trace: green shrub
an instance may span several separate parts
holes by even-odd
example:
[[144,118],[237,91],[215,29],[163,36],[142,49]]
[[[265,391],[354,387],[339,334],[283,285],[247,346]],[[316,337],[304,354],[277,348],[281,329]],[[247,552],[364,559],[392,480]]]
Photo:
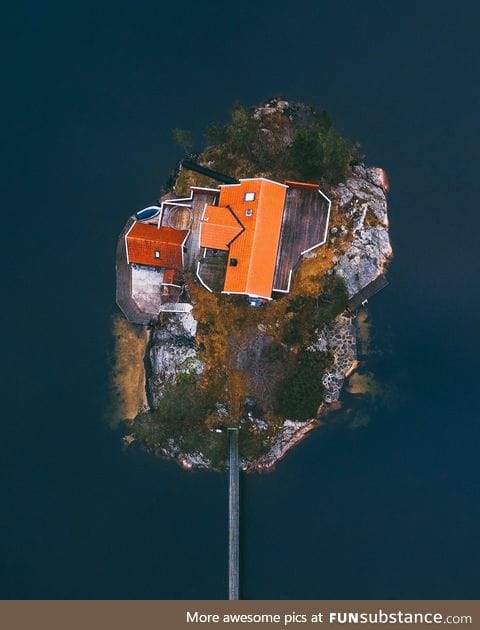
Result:
[[237,171],[240,164],[242,172],[236,174],[243,177],[253,176],[257,173],[267,173],[280,181],[287,178],[336,184],[344,178],[348,167],[355,155],[356,148],[333,128],[327,112],[310,107],[284,113],[278,112],[255,118],[252,111],[240,105],[236,105],[231,112],[230,120],[226,125],[212,124],[207,128],[206,137],[210,147],[216,147],[215,156],[215,167],[232,173]]
[[164,388],[164,392],[157,408],[138,416],[132,426],[132,432],[137,439],[150,448],[167,446],[170,437],[184,453],[194,453],[200,451],[207,457],[219,463],[221,458],[225,453],[225,442],[221,434],[210,431],[205,423],[205,419],[215,406],[214,394],[206,388],[199,387],[198,378],[195,374],[179,374],[176,381],[167,383]]
[[298,172],[300,179],[308,181],[324,181],[332,184],[336,184],[343,180],[352,158],[353,146],[331,127],[327,129],[322,125],[314,125],[298,131],[291,148],[293,166]]
[[185,152],[189,152],[193,145],[192,133],[188,130],[177,128],[172,129],[172,135],[174,143],[184,149]]
[[266,448],[263,438],[264,436],[255,432],[249,425],[243,425],[239,432],[239,451],[240,457],[250,460],[254,460],[261,456],[265,452]]
[[264,363],[273,363],[285,360],[286,352],[285,346],[280,343],[274,341],[263,348],[261,354],[261,361]]
[[315,319],[315,327],[322,327],[346,309],[348,302],[348,292],[344,280],[338,276],[332,275],[326,277],[319,295],[317,299],[317,305]]
[[305,346],[313,342],[317,330],[321,329],[338,315],[346,309],[348,301],[348,293],[343,279],[333,275],[326,277],[318,297],[306,296],[298,296],[290,300],[288,311],[294,315],[285,323],[283,341],[288,344],[299,344]]
[[332,359],[330,354],[323,352],[314,352],[303,349],[292,363],[287,376],[278,386],[276,400],[276,410],[281,416],[292,419],[305,421],[316,417],[318,408],[323,398],[324,390],[321,380],[326,369],[330,366]]

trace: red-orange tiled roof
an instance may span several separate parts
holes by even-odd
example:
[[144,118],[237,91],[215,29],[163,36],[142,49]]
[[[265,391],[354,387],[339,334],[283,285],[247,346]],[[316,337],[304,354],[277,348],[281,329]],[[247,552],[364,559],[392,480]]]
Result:
[[126,242],[127,250],[128,262],[145,265],[182,270],[183,266],[182,245],[185,239],[188,234],[188,230],[179,230],[163,226],[159,228],[155,225],[146,223],[136,222],[127,234]]
[[165,271],[163,277],[163,283],[166,284],[173,284],[175,279],[175,269],[165,269]]
[[229,208],[222,206],[217,206],[207,205],[203,213],[200,230],[200,247],[224,250],[228,250],[229,246],[236,237],[243,231],[243,227],[241,223]]
[[[233,242],[230,247],[224,289],[228,293],[238,293],[270,298],[272,293],[274,273],[283,215],[283,211],[286,193],[286,186],[272,181],[256,178],[258,179],[241,180],[240,184],[220,186],[219,206],[230,207],[242,223],[245,229]],[[245,201],[245,193],[254,193],[254,200]],[[231,259],[236,259],[236,266],[231,265]]]

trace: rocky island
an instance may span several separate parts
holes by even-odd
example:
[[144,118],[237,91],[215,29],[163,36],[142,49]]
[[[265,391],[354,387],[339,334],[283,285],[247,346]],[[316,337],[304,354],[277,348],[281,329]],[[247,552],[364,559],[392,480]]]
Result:
[[192,154],[190,133],[175,129],[175,136],[188,155],[176,169],[159,201],[129,217],[117,245],[117,302],[122,312],[115,321],[117,364],[114,378],[118,416],[125,420],[125,443],[141,443],[148,451],[177,460],[184,468],[222,470],[226,462],[226,427],[239,427],[241,467],[245,470],[267,470],[310,431],[321,424],[328,409],[337,404],[344,381],[357,367],[357,314],[369,298],[386,285],[385,272],[392,255],[388,229],[387,176],[381,168],[366,168],[358,148],[335,131],[326,112],[303,104],[274,99],[252,109],[236,106],[227,125],[212,125],[207,131],[208,148]]

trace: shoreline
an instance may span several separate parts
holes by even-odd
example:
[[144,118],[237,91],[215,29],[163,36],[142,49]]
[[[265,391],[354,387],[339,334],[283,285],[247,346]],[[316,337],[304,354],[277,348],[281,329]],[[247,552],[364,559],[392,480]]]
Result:
[[[388,211],[385,193],[388,189],[388,178],[384,170],[376,167],[366,168],[363,164],[355,167],[345,180],[330,192],[333,198],[332,212],[336,215],[336,223],[330,227],[329,242],[335,253],[331,273],[344,279],[351,301],[386,272],[393,255],[388,232]],[[332,353],[334,361],[321,379],[325,392],[316,418],[305,421],[284,420],[283,425],[266,452],[253,461],[243,461],[242,468],[247,472],[268,472],[273,470],[277,462],[283,459],[288,451],[301,441],[316,427],[326,425],[322,417],[330,407],[338,403],[345,381],[360,365],[357,349],[361,336],[356,323],[357,308],[352,311],[347,309],[321,330],[316,341],[309,349]],[[170,315],[171,324],[164,326],[165,330],[157,342],[156,331],[149,329],[143,346],[142,379],[143,394],[139,400],[138,413],[155,406],[156,398],[161,395],[162,383],[173,377],[175,370],[175,360],[186,350],[175,340],[184,335],[190,337],[195,345],[195,330],[187,330],[179,317]],[[213,470],[209,460],[200,452],[183,453],[172,441],[168,446],[147,448],[148,452],[176,461],[185,470]],[[152,367],[147,355],[156,348],[162,353],[161,378]],[[194,356],[195,360],[201,364],[200,357]]]

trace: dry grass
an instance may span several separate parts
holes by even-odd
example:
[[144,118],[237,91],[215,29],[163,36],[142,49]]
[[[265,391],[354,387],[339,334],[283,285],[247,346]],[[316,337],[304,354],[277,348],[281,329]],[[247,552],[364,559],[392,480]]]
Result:
[[334,258],[342,255],[348,248],[351,241],[348,223],[345,219],[344,213],[340,211],[338,204],[334,202],[332,205],[329,224],[331,230],[334,226],[339,230],[342,226],[347,228],[347,232],[341,234],[328,239],[326,244],[316,250],[313,257],[303,259],[297,272],[293,278],[291,296],[315,296],[319,294],[328,272],[334,267]]
[[[289,306],[292,300],[300,296],[317,296],[321,289],[327,270],[331,268],[334,251],[327,247],[322,247],[314,258],[303,260],[294,279],[291,293],[285,296],[271,301],[258,309],[252,308],[244,297],[227,297],[209,293],[190,276],[187,280],[194,310],[193,314],[199,324],[196,338],[206,369],[202,379],[202,386],[216,389],[228,406],[231,419],[237,419],[241,417],[245,399],[249,394],[258,393],[258,371],[263,366],[258,366],[243,370],[238,367],[238,352],[251,353],[256,339],[261,335],[268,337],[267,343],[283,341],[285,325],[295,314],[289,311]],[[277,381],[283,374],[282,369],[277,369],[277,374],[269,373],[269,385],[273,392]],[[264,391],[263,402],[270,398]],[[215,419],[209,418],[209,424],[213,424]]]
[[[244,297],[221,297],[208,292],[198,284],[190,282],[189,286],[194,307],[193,314],[199,323],[196,340],[201,350],[206,369],[203,378],[203,386],[213,387],[222,392],[232,420],[239,419],[242,415],[246,397],[256,389],[254,381],[256,370],[243,370],[238,367],[238,355],[240,351],[249,353],[259,335],[267,335],[271,338],[280,338],[288,304],[287,299],[273,301],[259,309],[252,308]],[[260,323],[263,327],[261,332],[257,327]]]
[[140,410],[146,406],[144,357],[148,339],[148,330],[144,327],[131,324],[122,316],[117,314],[113,319],[113,332],[115,340],[115,354],[112,375],[112,386],[115,398],[114,413],[116,418],[132,422]]
[[[241,338],[245,331],[242,325],[243,315],[243,309],[222,301],[218,296],[208,292],[198,284],[190,282],[189,289],[194,307],[193,314],[199,324],[196,339],[197,343],[202,351],[202,356],[206,369],[202,378],[201,386],[217,390],[219,397],[219,401],[223,400],[228,404],[230,418],[236,420],[241,417],[241,410],[248,392],[248,387],[244,373],[237,368],[236,362],[237,350],[241,342]],[[210,418],[210,425],[214,421]]]
[[214,188],[217,186],[217,182],[206,176],[184,169],[182,169],[176,181],[174,191],[177,196],[182,197],[190,197],[190,186],[198,186],[210,188]]
[[[219,147],[211,147],[205,150],[197,159],[199,164],[228,176],[233,177],[242,178],[252,176],[266,176],[271,177],[270,173],[263,174],[255,173],[255,169],[253,164],[235,154],[230,154],[221,146]],[[211,178],[183,168],[180,172],[175,183],[174,191],[177,196],[186,197],[190,195],[190,186],[197,186],[213,188],[218,187],[219,183]]]
[[301,264],[299,269],[294,277],[292,287],[291,296],[318,296],[322,285],[322,281],[326,276],[327,271],[333,267],[333,259],[335,252],[332,247],[325,245],[317,250],[315,257],[304,259]]
[[372,228],[376,228],[383,225],[382,224],[382,223],[371,209],[369,208],[366,213],[366,215],[364,221],[364,225]]

